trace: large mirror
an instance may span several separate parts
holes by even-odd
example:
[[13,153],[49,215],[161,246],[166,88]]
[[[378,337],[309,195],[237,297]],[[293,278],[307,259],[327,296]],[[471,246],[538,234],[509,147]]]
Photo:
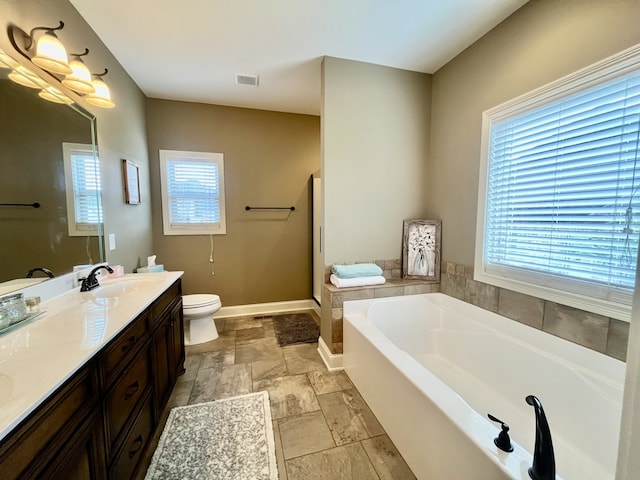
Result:
[[74,266],[91,264],[104,261],[99,169],[95,136],[95,118],[76,104],[55,103],[41,98],[42,88],[31,88],[18,84],[24,77],[14,70],[17,64],[0,49],[0,163],[2,170],[0,177],[0,295],[48,278],[47,272],[37,270],[31,274],[32,280],[26,278],[32,269],[43,268],[58,276],[72,271]]

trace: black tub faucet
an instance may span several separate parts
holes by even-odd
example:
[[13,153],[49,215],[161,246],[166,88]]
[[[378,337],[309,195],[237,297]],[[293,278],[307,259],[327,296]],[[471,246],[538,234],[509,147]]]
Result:
[[98,287],[99,283],[96,277],[96,273],[101,269],[106,269],[109,273],[113,273],[113,269],[107,265],[100,265],[91,270],[88,276],[84,279],[82,281],[80,292],[86,292],[92,290]]
[[536,434],[533,461],[533,465],[528,471],[530,477],[534,480],[556,480],[555,469],[555,460],[551,434],[544,410],[539,399],[531,394],[526,397],[526,403],[534,407],[536,419]]
[[42,272],[50,278],[54,278],[55,274],[48,269],[43,267],[37,267],[28,271],[26,278],[32,278],[34,273],[38,271]]

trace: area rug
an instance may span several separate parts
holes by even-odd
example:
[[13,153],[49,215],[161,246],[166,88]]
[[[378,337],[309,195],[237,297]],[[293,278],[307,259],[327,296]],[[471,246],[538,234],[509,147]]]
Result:
[[274,329],[279,346],[282,346],[301,343],[312,343],[317,341],[320,334],[320,330],[318,325],[309,313],[297,313],[293,314],[273,315],[273,321]]
[[255,393],[199,404],[173,408],[171,411],[146,475],[145,480],[174,480],[178,479],[217,480],[244,480],[248,479],[271,480],[278,480],[275,449],[268,392],[263,391]]

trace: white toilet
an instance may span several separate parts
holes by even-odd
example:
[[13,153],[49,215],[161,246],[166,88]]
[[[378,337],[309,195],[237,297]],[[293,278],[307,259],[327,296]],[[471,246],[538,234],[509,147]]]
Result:
[[217,312],[222,306],[219,296],[211,294],[193,294],[182,296],[183,304],[185,345],[193,345],[208,342],[218,338],[218,333],[213,318],[213,314]]

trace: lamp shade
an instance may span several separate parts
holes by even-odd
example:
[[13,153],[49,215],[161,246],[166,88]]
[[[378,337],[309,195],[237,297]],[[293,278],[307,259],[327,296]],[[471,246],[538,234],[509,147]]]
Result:
[[7,75],[9,79],[16,83],[26,87],[33,88],[43,88],[45,82],[35,75],[28,71],[25,67],[21,66],[17,66],[12,72]]
[[41,90],[38,94],[40,97],[44,99],[54,103],[65,104],[70,104],[74,102],[57,89],[53,87],[49,87],[49,88]]
[[89,95],[85,98],[86,102],[92,105],[104,108],[113,108],[115,105],[111,99],[110,92],[108,87],[102,80],[98,79],[94,79],[92,83],[95,89],[94,93]]
[[72,73],[72,71],[68,64],[68,60],[66,50],[64,46],[56,36],[51,33],[45,33],[39,37],[36,47],[36,55],[31,59],[33,63],[47,71],[64,75]]
[[95,88],[92,83],[91,74],[82,60],[78,59],[74,59],[69,63],[72,73],[68,74],[61,82],[64,86],[76,92],[84,94],[90,94],[95,92]]

